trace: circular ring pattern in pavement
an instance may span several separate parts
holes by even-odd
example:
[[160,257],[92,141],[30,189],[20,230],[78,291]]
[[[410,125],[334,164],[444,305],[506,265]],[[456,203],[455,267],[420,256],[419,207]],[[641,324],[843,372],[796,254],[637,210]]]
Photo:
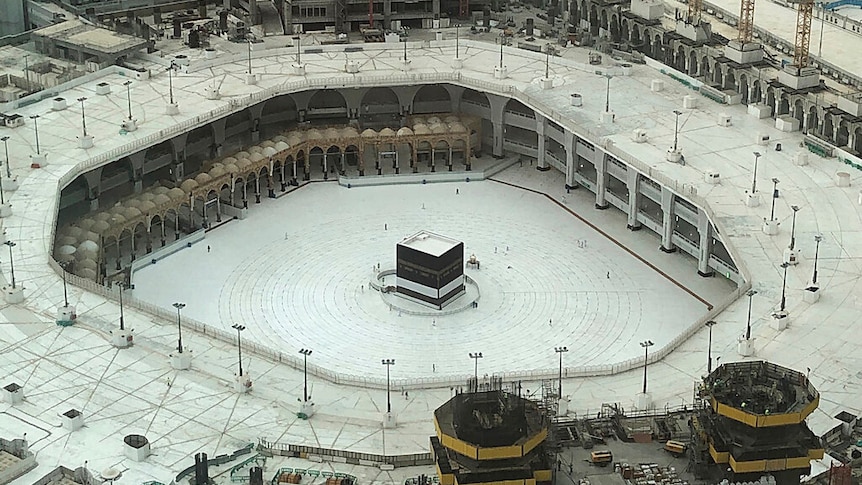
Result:
[[[479,373],[556,368],[558,361],[552,347],[567,345],[566,366],[610,364],[642,355],[638,342],[649,338],[660,345],[674,337],[704,310],[699,302],[543,196],[496,183],[458,184],[461,194],[456,196],[454,184],[343,189],[335,184],[310,184],[283,198],[251,206],[248,219],[232,222],[208,234],[206,243],[212,246],[219,265],[201,282],[188,272],[176,272],[157,280],[152,271],[206,264],[206,249],[194,248],[171,255],[171,265],[154,265],[136,274],[137,296],[166,306],[171,303],[147,296],[151,284],[187,288],[197,280],[197,289],[187,294],[185,315],[228,330],[237,321],[249,328],[243,336],[288,352],[305,347],[314,350],[313,362],[342,373],[380,377],[382,358],[395,358],[394,377],[471,374],[474,365],[468,352],[483,352]],[[466,269],[482,290],[479,308],[440,317],[415,316],[393,312],[367,284],[376,265],[393,268],[397,241],[423,229],[465,241],[465,255],[477,254],[482,270]],[[218,298],[218,306],[206,304]]]

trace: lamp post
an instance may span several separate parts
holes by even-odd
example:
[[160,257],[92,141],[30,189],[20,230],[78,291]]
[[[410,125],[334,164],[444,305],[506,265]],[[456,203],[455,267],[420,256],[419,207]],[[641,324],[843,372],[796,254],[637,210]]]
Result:
[[750,340],[751,336],[751,325],[752,303],[752,297],[758,293],[757,291],[752,289],[747,292],[746,294],[749,298],[748,314],[747,319],[746,331],[745,338],[746,341]]
[[292,38],[296,43],[297,50],[296,57],[296,63],[297,65],[301,65],[301,40],[300,36],[296,36]]
[[503,47],[505,43],[505,37],[504,33],[501,33],[500,38],[500,63],[499,68],[502,72],[504,65],[503,51]]
[[610,83],[613,76],[609,75],[605,75],[607,82],[606,97],[605,112],[609,112],[609,101]]
[[[120,309],[119,328],[121,331],[125,330],[124,325],[124,313],[123,294],[125,289],[127,288],[125,282],[120,282],[116,284],[119,288],[119,301]],[[64,273],[64,292],[65,290],[65,271]]]
[[469,352],[469,357],[474,360],[474,379],[476,380],[477,392],[478,390],[478,360],[484,357],[483,356],[482,352],[473,353],[475,352]]
[[8,145],[9,136],[0,137],[0,141],[3,141],[4,145],[5,155],[5,162],[6,166],[7,178],[11,179],[10,162],[9,156]]
[[771,207],[770,222],[774,221],[775,200],[777,199],[777,185],[780,181],[776,178],[772,178],[773,186],[772,205]]
[[128,112],[128,119],[131,120],[132,118],[132,106],[130,90],[130,86],[133,82],[131,80],[127,80],[122,84],[127,87],[126,88],[127,92]]
[[753,152],[755,159],[753,172],[752,183],[751,193],[753,194],[756,193],[756,177],[757,173],[758,159],[760,158],[761,154],[760,152]]
[[14,270],[13,252],[12,249],[17,244],[11,241],[6,241],[4,244],[8,246],[9,250],[10,270],[12,282],[12,289],[16,289],[16,282]]
[[407,42],[406,37],[403,43],[404,44],[403,53],[403,62],[406,64],[408,62],[407,51]]
[[307,403],[309,398],[308,393],[307,368],[307,358],[312,354],[312,350],[303,348],[299,351],[303,356],[304,364],[303,368],[304,376],[303,402]]
[[779,311],[782,313],[785,312],[786,306],[786,287],[787,269],[790,265],[785,262],[780,265],[783,269],[783,274],[782,291]]
[[[5,201],[3,186],[2,181],[2,175],[0,175],[0,205],[4,206],[5,209]],[[6,164],[8,168],[9,163],[8,160],[8,156],[7,158]],[[3,211],[6,212],[5,210]]]
[[551,50],[551,44],[547,43],[545,47],[546,51],[545,73],[545,79],[549,79],[549,62]]
[[39,134],[38,127],[38,120],[41,116],[37,114],[35,115],[31,115],[29,119],[32,119],[34,123],[35,137],[37,155],[41,155],[40,146]]
[[247,53],[248,51],[248,74],[251,75],[252,73],[252,42],[249,38],[247,41],[248,48]]
[[456,30],[456,59],[459,59],[459,38],[460,24],[455,24]]
[[674,136],[673,151],[676,152],[678,151],[678,143],[679,121],[679,116],[683,113],[677,109],[672,112],[675,114],[675,127]]
[[559,354],[559,397],[561,400],[563,396],[562,391],[562,381],[563,359],[563,354],[569,351],[565,345],[561,347],[555,347],[554,349],[557,354]]
[[642,393],[645,394],[647,393],[647,371],[648,355],[648,351],[649,347],[653,346],[654,344],[651,340],[647,340],[640,343],[640,347],[644,348],[645,354],[644,362],[643,385],[643,389]]
[[82,113],[82,119],[83,137],[87,137],[86,121],[85,112],[85,106],[84,102],[88,99],[85,97],[81,97],[76,99],[81,103]]
[[69,307],[67,287],[67,280],[66,276],[68,267],[71,263],[68,261],[58,263],[62,270],[63,282],[64,304],[64,309]]
[[823,238],[824,237],[820,234],[814,236],[815,242],[816,244],[815,248],[814,271],[813,269],[812,285],[816,285],[817,279],[817,268],[819,252],[819,246]]
[[718,322],[712,321],[714,320],[710,320],[704,323],[708,328],[708,357],[707,374],[711,374],[712,368],[711,346],[712,340],[712,327]]
[[187,305],[183,303],[175,302],[172,306],[177,309],[177,314],[178,336],[178,345],[177,347],[178,353],[182,354],[183,352],[182,340],[181,323],[181,310]]
[[169,101],[172,106],[174,104],[174,100],[172,86],[172,74],[176,66],[175,62],[172,59],[171,62],[167,70],[169,74]]
[[247,328],[243,325],[237,324],[233,324],[232,327],[233,329],[237,330],[238,344],[238,358],[239,376],[242,377],[243,375],[242,361],[241,344],[241,332]]
[[791,233],[791,237],[789,249],[792,251],[795,247],[795,227],[796,213],[801,209],[795,205],[791,205],[791,209],[793,210],[792,220]]
[[390,382],[390,367],[395,364],[395,359],[382,359],[381,363],[386,367],[387,396],[387,414],[391,414]]

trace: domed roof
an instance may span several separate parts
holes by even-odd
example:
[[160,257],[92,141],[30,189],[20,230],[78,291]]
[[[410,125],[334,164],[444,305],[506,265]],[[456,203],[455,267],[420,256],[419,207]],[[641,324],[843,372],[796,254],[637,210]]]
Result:
[[124,215],[119,213],[114,213],[110,221],[114,226],[119,226],[123,224],[127,221],[127,219]]
[[397,131],[396,136],[411,136],[415,133],[410,128],[406,127],[402,127]]
[[181,200],[187,198],[186,192],[180,188],[176,187],[169,190],[167,194],[172,200]]
[[431,131],[427,125],[423,124],[415,124],[413,130],[416,135],[427,135],[431,133]]
[[223,165],[228,165],[234,163],[236,163],[237,159],[236,157],[230,156],[232,157],[227,157],[221,160],[221,163],[225,164]]
[[263,149],[263,147],[256,145],[257,146],[253,146],[248,149],[248,152],[252,154],[257,153],[262,153]]
[[240,170],[241,171],[245,170],[251,166],[252,162],[247,158],[242,158],[237,161],[236,165]]
[[142,201],[150,201],[154,199],[156,194],[150,191],[146,191],[138,195],[138,199]]
[[460,122],[460,117],[455,115],[448,115],[450,116],[446,116],[444,120],[447,124],[448,123]]
[[97,274],[95,270],[88,268],[84,268],[82,269],[78,269],[76,274],[81,277],[87,279],[91,280],[95,280]]
[[122,214],[127,220],[132,219],[141,215],[142,215],[142,211],[135,207],[127,207]]
[[377,136],[377,133],[373,130],[369,128],[365,130],[361,133],[361,137],[366,138],[373,138]]
[[249,157],[249,161],[250,160],[255,163],[265,159],[266,158],[262,153],[254,152],[256,153],[252,153]]
[[139,208],[140,211],[147,214],[151,212],[156,208],[156,204],[152,201],[143,201],[140,207]]
[[66,226],[63,230],[64,233],[76,238],[80,236],[84,231],[85,230],[80,227],[74,226]]
[[395,131],[390,128],[387,127],[382,129],[379,133],[380,133],[380,136],[386,137],[390,137],[395,136]]
[[340,130],[339,130],[335,128],[327,128],[324,132],[324,137],[329,139],[333,139],[338,138],[341,136]]
[[359,133],[356,128],[352,127],[353,126],[349,126],[344,128],[341,130],[341,136],[342,136],[346,138],[355,137],[359,136]]
[[164,186],[156,186],[151,189],[152,193],[156,195],[163,194],[167,194],[170,189]]
[[210,169],[209,174],[212,179],[215,179],[221,177],[227,173],[224,167],[222,166],[217,166],[219,167],[214,167]]
[[99,234],[101,234],[110,229],[111,225],[106,221],[102,220],[100,220],[95,223],[91,229],[95,232]]
[[458,122],[452,122],[448,124],[449,128],[449,131],[453,133],[463,133],[467,132],[467,129],[462,123]]
[[91,229],[96,220],[91,218],[85,218],[80,220],[75,223],[78,227],[86,231]]
[[313,140],[318,139],[323,137],[322,133],[317,129],[312,128],[312,129],[307,130],[305,133],[306,139],[311,140]]
[[199,186],[199,184],[196,180],[192,179],[186,179],[181,183],[180,187],[184,192],[188,193],[195,189]]
[[277,154],[278,150],[273,146],[266,146],[268,147],[264,147],[262,154],[267,157],[271,157]]
[[98,213],[97,213],[92,217],[97,221],[105,221],[110,219],[112,214],[108,211],[103,211]]
[[270,147],[274,147],[275,143],[273,140],[265,140],[258,145],[262,147],[263,148]]
[[138,198],[134,197],[136,198],[130,198],[123,201],[122,200],[122,205],[126,206],[127,207],[138,207],[141,202]]
[[95,241],[91,240],[87,240],[82,242],[78,245],[78,251],[83,252],[92,252],[94,253],[98,251],[99,245]]
[[225,166],[225,170],[229,173],[234,175],[238,173],[240,171],[238,166],[236,164],[232,163]]
[[73,246],[64,245],[57,248],[54,255],[55,259],[59,262],[67,262],[74,261],[75,258],[76,248]]
[[275,149],[279,152],[290,149],[290,145],[286,142],[286,138],[285,141],[279,140],[275,145]]
[[98,265],[95,260],[86,258],[79,261],[76,266],[78,270],[85,269],[90,269],[94,270],[98,268]]
[[438,117],[436,116],[432,116],[427,118],[427,124],[431,125],[442,122],[440,121],[442,120]]
[[100,239],[100,235],[95,232],[91,231],[88,231],[78,240],[82,242],[85,241],[99,241]]
[[430,128],[432,133],[439,134],[449,133],[448,132],[448,126],[443,124],[444,123],[434,123],[436,124],[432,124]]
[[194,180],[197,184],[202,185],[206,184],[212,181],[212,177],[209,174],[205,173],[199,173],[194,179]]
[[153,200],[156,204],[161,205],[168,203],[171,200],[169,196],[165,194],[158,194]]
[[59,246],[68,245],[73,245],[77,244],[78,239],[76,237],[68,236],[60,236],[62,237],[57,237],[55,241],[55,244]]
[[301,132],[290,132],[287,136],[287,143],[291,146],[295,146],[303,142],[305,138]]
[[287,137],[283,135],[278,135],[272,138],[272,139],[276,144],[279,142],[287,142]]

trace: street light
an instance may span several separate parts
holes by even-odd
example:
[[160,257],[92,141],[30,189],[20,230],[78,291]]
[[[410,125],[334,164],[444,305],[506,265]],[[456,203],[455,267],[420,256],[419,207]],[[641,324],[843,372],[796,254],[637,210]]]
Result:
[[37,115],[32,115],[31,114],[30,119],[32,119],[34,123],[35,135],[35,139],[36,145],[37,155],[41,155],[40,148],[40,144],[38,126],[38,121],[37,121],[40,117],[40,115],[36,114]]
[[786,287],[787,269],[790,265],[785,262],[780,265],[783,269],[783,275],[782,290],[780,306],[780,312],[784,312],[786,307]]
[[456,59],[459,59],[459,38],[460,24],[455,24],[456,30]]
[[792,251],[795,247],[795,227],[796,213],[801,209],[795,205],[791,205],[791,209],[793,210],[792,222],[791,231],[791,237],[789,249]]
[[503,61],[504,63],[503,56],[503,47],[505,43],[505,37],[504,33],[500,33],[500,67],[499,65],[500,70],[502,70],[504,66]]
[[468,354],[471,359],[474,359],[474,379],[477,379],[476,380],[477,392],[478,390],[478,360],[482,358],[483,358],[483,356],[482,352],[474,353],[475,352],[471,352]]
[[187,304],[176,302],[178,303],[173,303],[173,307],[177,309],[177,314],[178,336],[178,345],[177,347],[178,353],[182,354],[183,352],[182,340],[181,323],[181,311]]
[[251,75],[252,73],[252,42],[249,38],[247,41],[248,47],[248,74]]
[[243,375],[242,363],[241,342],[241,332],[247,328],[243,325],[237,324],[233,324],[232,327],[233,329],[237,330],[238,342],[238,352],[239,372],[239,376],[242,377]]
[[81,103],[82,113],[82,118],[83,136],[85,137],[87,136],[85,112],[85,106],[84,102],[88,99],[85,97],[81,97],[76,99]]
[[644,362],[643,387],[643,394],[647,394],[647,371],[648,355],[648,351],[649,347],[653,346],[655,344],[650,340],[646,340],[648,341],[640,342],[640,346],[644,349],[645,353]]
[[172,59],[167,70],[169,74],[169,100],[171,105],[174,105],[174,100],[172,86],[172,74],[176,66],[176,64]]
[[406,64],[408,62],[407,53],[407,42],[406,37],[403,43],[404,44],[403,53],[403,62]]
[[67,279],[66,277],[67,273],[67,269],[72,262],[67,261],[57,263],[61,267],[63,279],[64,303],[64,308],[68,308],[69,306],[67,288]]
[[124,87],[125,85],[127,90],[128,110],[128,116],[129,120],[132,120],[132,106],[130,90],[130,86],[133,82],[130,80],[128,80],[123,83]]
[[752,194],[756,193],[756,179],[757,171],[758,159],[760,158],[761,154],[760,152],[753,152],[755,159],[752,181],[752,187],[751,192]]
[[752,297],[758,293],[757,291],[752,289],[747,292],[746,294],[749,298],[748,314],[745,338],[746,341],[750,340],[751,336],[751,325],[752,303]]
[[303,348],[299,352],[303,355],[304,363],[303,371],[304,373],[304,386],[303,403],[307,402],[309,398],[308,393],[307,368],[307,360],[308,356],[312,354],[312,350]]
[[8,246],[9,248],[10,270],[12,282],[12,289],[16,289],[16,282],[14,270],[14,265],[12,248],[17,244],[7,240],[4,244]]
[[814,268],[813,272],[812,285],[816,285],[817,279],[817,268],[819,252],[819,246],[823,238],[824,237],[820,234],[814,236],[816,244],[815,251]]
[[554,347],[555,352],[559,354],[559,396],[561,400],[563,396],[562,391],[562,381],[563,359],[563,354],[569,351],[566,346],[560,347]]
[[708,341],[708,358],[707,375],[711,374],[712,368],[711,346],[712,338],[712,327],[718,322],[712,321],[714,320],[710,320],[704,323],[709,328],[708,336],[709,334]]
[[9,136],[0,137],[0,141],[3,141],[4,145],[5,153],[5,162],[6,166],[7,178],[11,179],[10,162],[8,148],[8,144]]
[[549,79],[549,62],[551,50],[551,44],[547,43],[545,47],[546,48],[545,79]]
[[672,112],[676,115],[675,120],[674,142],[673,147],[673,151],[677,153],[678,147],[678,142],[679,120],[679,116],[683,113],[679,110],[675,110]]
[[296,42],[297,50],[296,59],[296,63],[298,66],[301,65],[301,40],[300,36],[296,36],[292,39]]
[[382,359],[381,363],[386,367],[387,391],[387,414],[391,413],[390,383],[390,367],[395,364],[395,359]]
[[[126,288],[127,288],[125,282],[120,282],[116,284],[119,288],[119,295],[120,315],[119,324],[120,326],[119,328],[122,332],[124,329],[124,316],[123,293]],[[65,270],[64,272],[64,293],[65,291]]]
[[774,220],[775,200],[778,198],[777,185],[780,181],[776,178],[772,178],[773,186],[772,205],[771,209],[770,222]]

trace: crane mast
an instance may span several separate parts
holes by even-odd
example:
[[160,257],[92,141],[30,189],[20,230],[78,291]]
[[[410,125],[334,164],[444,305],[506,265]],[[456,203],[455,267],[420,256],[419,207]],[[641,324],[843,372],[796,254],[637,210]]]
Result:
[[813,7],[814,3],[813,0],[803,0],[799,2],[798,9],[796,27],[796,32],[794,50],[794,60],[793,64],[796,68],[801,69],[808,66],[809,58],[809,47],[811,31],[811,23]]
[[754,15],[754,8],[755,4],[754,0],[742,0],[741,4],[738,28],[738,35],[737,40],[743,44],[748,43],[753,41]]

